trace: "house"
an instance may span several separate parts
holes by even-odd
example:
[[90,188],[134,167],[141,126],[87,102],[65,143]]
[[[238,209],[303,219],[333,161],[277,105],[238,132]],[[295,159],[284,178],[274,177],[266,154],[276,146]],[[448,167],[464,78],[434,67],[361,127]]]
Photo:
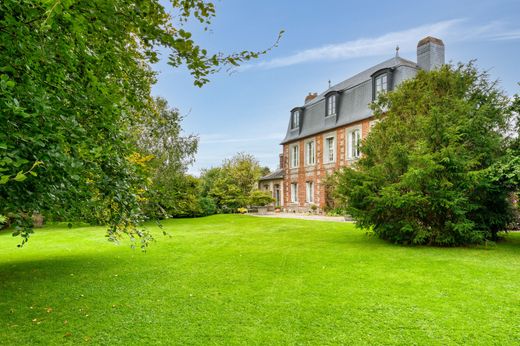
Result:
[[284,206],[284,194],[283,192],[284,184],[283,155],[281,153],[280,158],[280,167],[275,171],[264,176],[259,179],[258,185],[258,189],[269,192],[274,199],[274,201],[271,205],[271,207],[279,207]]
[[[279,200],[284,209],[291,212],[306,212],[314,203],[321,211],[326,205],[326,194],[324,181],[327,175],[341,167],[352,165],[360,156],[359,145],[368,134],[375,120],[369,105],[381,92],[390,91],[403,81],[414,77],[419,69],[431,70],[444,64],[444,44],[439,38],[427,37],[417,43],[417,63],[398,57],[398,48],[395,56],[331,87],[320,94],[310,93],[305,98],[304,104],[291,109],[286,136],[281,143],[283,151],[280,167],[283,173],[282,196]],[[265,176],[262,181],[271,181]],[[276,176],[279,182],[280,172]]]

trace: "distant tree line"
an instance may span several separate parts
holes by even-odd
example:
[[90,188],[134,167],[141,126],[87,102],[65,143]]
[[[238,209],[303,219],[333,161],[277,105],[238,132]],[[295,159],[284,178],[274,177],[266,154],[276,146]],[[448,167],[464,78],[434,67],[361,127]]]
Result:
[[147,209],[149,216],[158,218],[173,217],[193,217],[204,216],[219,213],[236,213],[239,208],[248,208],[267,204],[273,201],[272,197],[269,193],[257,190],[258,179],[270,170],[265,167],[261,167],[258,161],[251,154],[239,153],[233,157],[225,160],[221,166],[211,168],[203,170],[200,178],[189,175],[182,171],[168,171],[160,172],[154,182],[154,188],[150,191]]

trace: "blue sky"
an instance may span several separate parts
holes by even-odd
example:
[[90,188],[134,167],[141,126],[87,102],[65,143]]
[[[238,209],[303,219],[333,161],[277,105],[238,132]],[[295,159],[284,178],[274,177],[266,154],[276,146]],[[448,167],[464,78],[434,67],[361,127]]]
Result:
[[225,72],[212,76],[210,83],[202,88],[195,87],[187,69],[173,69],[166,65],[166,59],[154,67],[159,71],[158,82],[153,91],[155,95],[164,97],[185,116],[183,127],[186,133],[196,134],[201,138],[195,164],[189,169],[191,173],[198,174],[200,170],[221,164],[222,160],[240,152],[252,153],[263,165],[276,168],[283,138],[287,127],[290,109],[302,104],[308,92],[321,92],[327,88],[329,79],[334,84],[395,55],[395,46],[400,45],[400,56],[416,62],[416,42],[427,35],[440,37],[446,45],[446,61],[465,62],[476,58],[478,67],[489,71],[492,77],[500,80],[500,86],[510,95],[519,92],[520,22],[520,0],[500,1],[343,1],[267,0],[257,1],[223,0],[216,2],[217,13],[209,32],[204,32],[201,26],[192,23],[187,26],[198,43],[211,51],[236,52],[244,49],[261,50],[271,46],[280,30],[286,30],[278,48],[230,74]]

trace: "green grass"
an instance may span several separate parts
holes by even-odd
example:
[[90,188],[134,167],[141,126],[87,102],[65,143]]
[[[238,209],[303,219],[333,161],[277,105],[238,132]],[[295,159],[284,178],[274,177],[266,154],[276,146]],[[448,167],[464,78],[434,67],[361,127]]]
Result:
[[103,228],[90,227],[69,229],[58,226],[38,230],[23,249],[15,248],[19,240],[6,232],[0,233],[0,344],[11,345],[40,344],[222,344],[272,345],[283,344],[429,344],[437,345],[460,344],[520,344],[520,234],[509,234],[506,241],[490,248],[453,248],[399,247],[369,237],[349,224],[260,218],[245,216],[215,216],[199,219],[170,220],[163,223],[172,237],[164,237],[153,227],[157,240],[146,253],[130,249],[127,243],[116,246],[106,241]]

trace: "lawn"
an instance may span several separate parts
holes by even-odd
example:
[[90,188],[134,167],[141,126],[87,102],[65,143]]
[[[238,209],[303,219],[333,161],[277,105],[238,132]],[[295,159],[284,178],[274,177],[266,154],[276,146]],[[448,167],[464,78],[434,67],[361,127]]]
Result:
[[38,231],[23,249],[16,248],[18,240],[5,231],[0,234],[0,344],[11,345],[40,344],[177,344],[181,345],[236,344],[311,344],[318,345],[341,344],[502,344],[520,345],[520,234],[510,234],[505,242],[486,248],[436,248],[395,246],[367,236],[351,224],[220,215],[199,219],[170,220],[163,223],[170,236],[164,237],[156,228],[151,227],[157,238],[146,253],[131,249],[126,242],[117,246],[106,241],[103,228],[53,226]]

